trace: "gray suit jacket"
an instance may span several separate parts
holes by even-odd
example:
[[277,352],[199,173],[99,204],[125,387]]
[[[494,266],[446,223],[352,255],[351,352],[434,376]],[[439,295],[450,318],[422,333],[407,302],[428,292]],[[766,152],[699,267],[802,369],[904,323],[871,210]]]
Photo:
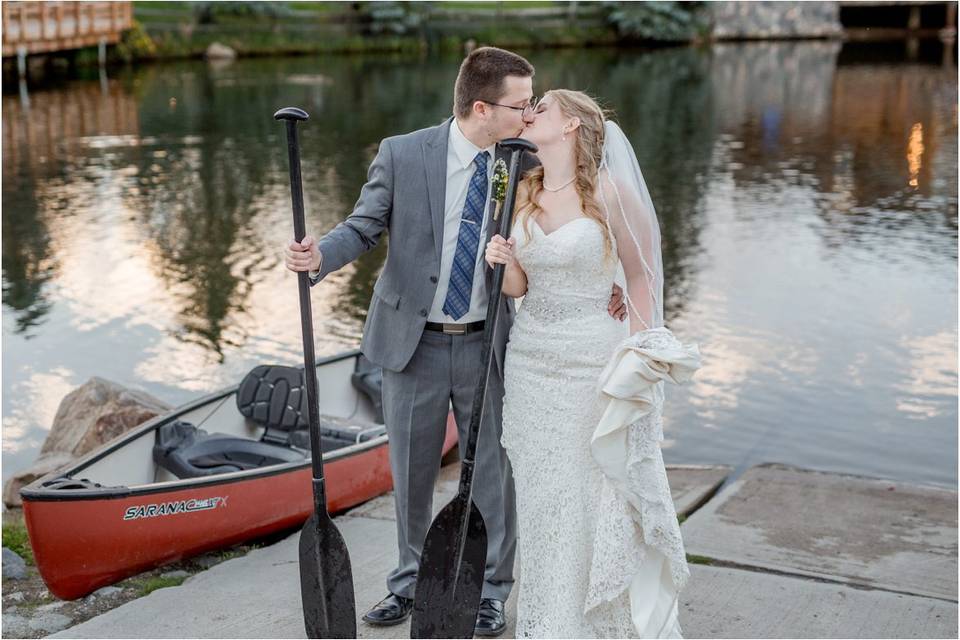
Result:
[[[361,349],[372,362],[392,371],[401,371],[411,358],[420,340],[438,284],[444,220],[447,150],[451,117],[440,125],[384,139],[368,171],[368,178],[350,216],[319,240],[318,245],[323,257],[320,273],[314,284],[374,247],[385,230],[389,235],[388,256],[375,285],[364,328]],[[502,376],[505,349],[515,310],[513,298],[501,298],[501,309],[496,334],[493,338],[496,370]],[[520,170],[527,170],[537,163],[536,157],[525,153]],[[487,292],[491,290],[493,270],[485,266]],[[498,147],[496,156],[509,162],[508,153]],[[487,223],[487,241],[493,234],[497,225]]]

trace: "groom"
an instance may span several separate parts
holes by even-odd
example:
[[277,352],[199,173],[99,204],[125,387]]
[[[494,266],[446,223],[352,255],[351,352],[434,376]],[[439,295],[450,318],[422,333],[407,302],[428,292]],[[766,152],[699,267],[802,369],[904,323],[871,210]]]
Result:
[[[352,214],[316,243],[310,235],[285,247],[286,266],[293,271],[309,271],[312,285],[374,247],[385,230],[390,238],[388,256],[373,291],[360,347],[368,359],[383,368],[383,402],[395,496],[399,562],[385,580],[389,594],[362,617],[371,625],[399,624],[411,614],[422,547],[431,521],[433,490],[439,468],[447,415],[452,402],[463,454],[474,394],[480,380],[483,333],[493,270],[486,269],[482,251],[494,233],[490,189],[495,160],[508,154],[497,147],[498,141],[517,136],[533,118],[532,65],[522,57],[500,48],[477,48],[462,62],[454,89],[454,116],[439,125],[382,140]],[[473,498],[487,526],[488,546],[482,597],[475,630],[477,636],[498,636],[505,630],[504,603],[512,587],[516,532],[513,479],[507,456],[500,444],[504,353],[515,310],[512,298],[500,298],[501,317],[494,340],[495,355],[476,452]],[[609,306],[613,317],[622,317],[624,307],[617,288]],[[532,167],[537,160],[529,155],[522,160],[523,170]]]

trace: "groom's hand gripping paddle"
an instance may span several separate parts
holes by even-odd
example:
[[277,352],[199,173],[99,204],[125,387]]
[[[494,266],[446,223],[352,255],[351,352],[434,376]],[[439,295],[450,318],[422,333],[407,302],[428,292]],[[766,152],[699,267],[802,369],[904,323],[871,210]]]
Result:
[[[356,638],[356,615],[351,565],[345,541],[329,516],[326,502],[318,408],[316,369],[309,279],[307,272],[298,272],[300,310],[304,352],[304,370],[308,401],[308,412],[313,478],[314,513],[303,526],[299,542],[299,559],[302,602],[306,631],[309,638]],[[305,231],[297,122],[308,120],[308,114],[301,109],[290,107],[275,112],[274,119],[286,121],[286,128],[295,236],[297,242],[302,241]]]
[[[497,264],[494,269],[493,282],[489,296],[485,326],[479,383],[474,398],[458,493],[450,503],[439,512],[427,534],[421,556],[417,579],[411,627],[411,638],[472,638],[481,597],[487,554],[487,539],[485,523],[472,498],[472,485],[475,453],[493,355],[492,345],[498,320],[505,265]],[[509,240],[519,175],[519,161],[523,151],[536,152],[537,147],[527,140],[512,138],[501,142],[500,146],[510,150],[509,181],[505,195],[500,235]]]

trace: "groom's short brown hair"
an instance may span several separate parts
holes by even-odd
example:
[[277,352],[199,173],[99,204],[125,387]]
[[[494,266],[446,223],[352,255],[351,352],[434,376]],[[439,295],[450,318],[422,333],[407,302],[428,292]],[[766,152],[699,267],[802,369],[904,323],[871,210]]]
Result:
[[463,60],[455,83],[454,114],[463,118],[469,117],[474,102],[478,100],[497,102],[505,93],[505,78],[509,76],[530,77],[534,76],[534,67],[524,58],[514,53],[495,47],[482,47],[474,50]]

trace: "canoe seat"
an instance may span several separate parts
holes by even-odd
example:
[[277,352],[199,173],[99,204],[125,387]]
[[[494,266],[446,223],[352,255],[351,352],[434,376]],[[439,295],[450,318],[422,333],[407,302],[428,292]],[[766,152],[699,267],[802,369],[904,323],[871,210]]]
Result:
[[[303,369],[278,365],[260,365],[249,372],[238,387],[236,401],[239,412],[265,429],[259,440],[218,433],[209,433],[187,422],[177,421],[161,426],[153,450],[154,462],[181,479],[226,473],[310,459],[310,439]],[[321,415],[320,420],[321,449],[324,453],[386,435],[385,425]],[[373,378],[367,377],[364,381],[369,387]]]
[[308,405],[303,369],[279,365],[260,365],[251,370],[240,383],[236,395],[237,407],[240,413],[264,427],[265,431],[261,439],[276,444],[287,444],[289,440],[289,433],[299,429],[308,429]]
[[177,420],[162,426],[157,431],[157,439],[153,449],[153,458],[156,463],[179,478],[190,478],[231,472],[283,463],[301,461],[308,457],[307,452],[290,447],[217,433],[209,433],[187,422]]
[[[307,395],[302,368],[274,365],[260,365],[251,370],[240,384],[235,398],[239,412],[265,428],[260,441],[280,445],[290,445],[306,449],[310,449]],[[383,435],[387,432],[384,424],[320,415],[319,429],[324,451],[369,440]],[[380,401],[381,370],[368,362],[366,367],[360,368],[353,374],[352,383],[366,394],[376,410],[382,412]]]

